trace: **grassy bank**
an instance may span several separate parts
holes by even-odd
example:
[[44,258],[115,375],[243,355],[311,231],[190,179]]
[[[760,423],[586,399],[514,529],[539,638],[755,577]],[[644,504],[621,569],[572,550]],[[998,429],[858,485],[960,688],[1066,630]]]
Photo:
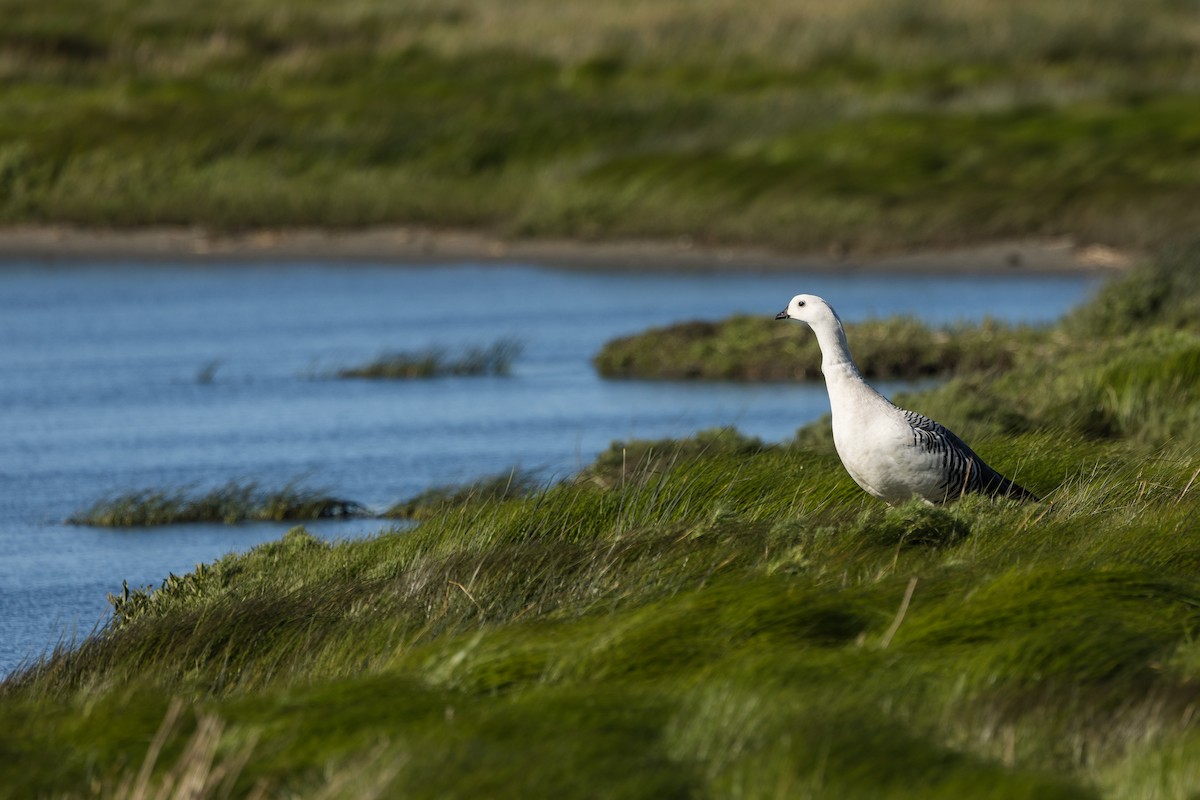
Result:
[[[821,380],[821,355],[814,336],[802,334],[767,315],[758,317],[739,315],[720,322],[697,321],[681,323],[607,341],[593,361],[600,375],[610,378],[729,380],[748,381]],[[915,379],[984,371],[1000,372],[1011,368],[1021,351],[1046,346],[1047,331],[989,321],[977,326],[963,325],[934,328],[911,318],[902,317],[846,324],[847,333],[857,364],[865,377],[877,379]]]
[[684,442],[618,443],[573,481],[475,503],[449,504],[410,531],[331,545],[297,527],[280,540],[169,579],[157,591],[114,598],[116,614],[106,630],[9,678],[0,687],[0,794],[15,797],[143,796],[189,777],[205,796],[437,797],[528,796],[928,798],[1187,798],[1199,779],[1200,625],[1200,467],[1194,442],[1200,440],[1200,253],[1192,250],[1130,275],[1047,335],[1049,355],[1020,348],[1008,372],[957,379],[909,401],[959,430],[986,459],[1047,499],[1034,505],[973,499],[945,508],[885,508],[860,492],[841,469],[822,423],[785,445],[768,445],[725,430]]
[[125,226],[172,223],[235,230],[265,226],[356,226],[397,223],[479,227],[508,236],[648,236],[844,252],[969,243],[1004,237],[1065,234],[1115,245],[1152,245],[1198,227],[1197,160],[1200,130],[1196,57],[1200,27],[1191,8],[1171,0],[1151,0],[1136,7],[1114,0],[1070,4],[913,2],[767,3],[748,16],[735,3],[670,0],[637,11],[620,1],[458,0],[398,4],[369,0],[335,8],[316,2],[131,3],[124,0],[49,5],[28,0],[0,0],[0,223],[53,222]]

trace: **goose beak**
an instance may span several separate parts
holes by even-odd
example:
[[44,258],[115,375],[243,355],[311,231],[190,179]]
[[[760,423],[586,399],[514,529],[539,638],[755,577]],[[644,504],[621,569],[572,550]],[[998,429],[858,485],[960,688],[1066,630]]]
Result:
[[777,320],[782,320],[789,319],[789,315],[786,309],[777,314],[775,318]]

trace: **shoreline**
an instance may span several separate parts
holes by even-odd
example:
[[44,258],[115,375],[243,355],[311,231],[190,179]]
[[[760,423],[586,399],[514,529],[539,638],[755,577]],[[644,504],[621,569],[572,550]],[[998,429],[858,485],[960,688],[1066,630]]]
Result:
[[253,263],[330,262],[417,265],[457,263],[518,263],[557,268],[715,272],[900,272],[914,274],[985,275],[1113,273],[1131,266],[1139,256],[1098,245],[1081,245],[1067,238],[1033,238],[890,254],[848,255],[837,253],[787,254],[765,248],[696,246],[688,236],[672,240],[507,239],[475,231],[396,226],[354,230],[299,229],[255,231],[235,234],[217,233],[198,228],[157,226],[137,229],[104,229],[57,225],[24,225],[0,228],[0,267],[21,262],[44,263],[115,262]]

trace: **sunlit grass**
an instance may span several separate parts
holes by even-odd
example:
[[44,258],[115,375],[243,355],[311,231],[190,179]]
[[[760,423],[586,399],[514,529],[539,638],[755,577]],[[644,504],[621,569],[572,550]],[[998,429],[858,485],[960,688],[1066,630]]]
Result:
[[[655,793],[663,781],[719,787],[746,782],[764,791],[778,779],[823,784],[855,795],[938,796],[987,774],[993,797],[1015,797],[1057,786],[1061,796],[1089,796],[1089,776],[1142,749],[1148,731],[1173,748],[1185,743],[1190,644],[1200,593],[1181,556],[1195,546],[1196,494],[1186,489],[1186,462],[1164,459],[1156,491],[1139,490],[1137,458],[1049,437],[1024,442],[1034,452],[1059,451],[1064,488],[1044,505],[974,500],[944,509],[909,506],[891,511],[864,499],[828,456],[778,448],[747,455],[701,447],[604,490],[592,483],[547,488],[532,497],[434,516],[413,532],[330,546],[299,530],[241,557],[230,557],[117,606],[121,625],[7,683],[0,713],[15,714],[24,695],[38,703],[41,737],[72,707],[49,698],[138,664],[119,684],[156,697],[146,678],[200,698],[223,725],[226,749],[256,737],[271,753],[251,753],[243,777],[306,793],[333,778],[384,778],[383,763],[401,765],[385,779],[391,790],[428,797],[503,781],[516,794],[552,789],[578,797],[597,784]],[[828,755],[810,759],[779,743],[785,730],[810,731]],[[373,763],[373,748],[384,731],[401,761]],[[332,754],[333,772],[304,767],[313,747]],[[601,753],[624,775],[583,777]],[[342,749],[322,734],[335,726],[361,743]],[[547,753],[581,770],[544,769]],[[482,748],[469,762],[458,755],[466,740]],[[1110,465],[1101,479],[1092,472],[1096,458]]]
[[490,476],[462,485],[449,485],[432,487],[415,496],[394,504],[382,514],[385,518],[421,520],[451,510],[460,510],[464,506],[475,504],[494,503],[531,494],[541,485],[535,473],[514,469],[509,471]]
[[[263,730],[273,755],[251,755],[244,779],[305,791],[357,768],[336,755],[332,774],[306,767],[312,747],[368,759],[379,735],[405,756],[388,779],[391,790],[428,797],[503,781],[516,794],[552,789],[574,796],[616,782],[586,766],[605,753],[632,789],[653,794],[664,780],[717,787],[748,782],[764,791],[776,780],[823,782],[840,792],[928,797],[930,781],[948,796],[985,773],[997,798],[1057,785],[1065,796],[1084,796],[1092,764],[1111,767],[1129,748],[1142,747],[1149,723],[1164,742],[1176,742],[1191,692],[1173,670],[1189,668],[1174,652],[1188,652],[1199,592],[1180,557],[1194,546],[1196,502],[1180,462],[1162,464],[1162,490],[1140,494],[1131,482],[1140,467],[1107,450],[1108,473],[1098,483],[1088,462],[1102,453],[1054,439],[1026,443],[1082,462],[1057,478],[1073,488],[1044,506],[974,500],[946,509],[886,509],[864,500],[829,456],[777,448],[746,456],[699,450],[604,490],[590,484],[547,488],[533,497],[435,516],[411,533],[331,546],[299,531],[241,557],[230,557],[119,606],[121,626],[8,682],[0,713],[15,714],[24,695],[40,704],[38,736],[57,738],[54,720],[72,707],[49,699],[103,677],[147,693],[146,678],[200,698],[224,724],[227,748]],[[808,760],[778,743],[785,730],[815,731],[829,755]],[[322,734],[334,725],[362,743],[343,750]],[[87,767],[70,758],[55,786]],[[476,758],[460,760],[459,745],[480,742]],[[548,754],[580,771],[543,768]],[[897,613],[915,576],[907,612]],[[1160,526],[1177,531],[1168,541],[1157,536]]]

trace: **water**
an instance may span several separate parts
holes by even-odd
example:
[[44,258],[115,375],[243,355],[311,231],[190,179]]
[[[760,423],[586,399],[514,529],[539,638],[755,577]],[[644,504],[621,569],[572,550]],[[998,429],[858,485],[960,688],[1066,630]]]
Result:
[[[0,676],[58,641],[86,634],[107,616],[106,593],[160,581],[166,575],[279,536],[288,525],[182,526],[167,529],[99,530],[66,526],[62,520],[105,495],[137,488],[208,487],[241,478],[274,488],[296,479],[381,509],[433,485],[463,481],[517,467],[538,469],[548,479],[576,472],[616,438],[679,436],[723,424],[778,442],[829,408],[822,386],[601,381],[589,361],[606,339],[686,319],[719,319],[737,311],[772,316],[797,292],[817,293],[831,300],[846,320],[905,312],[935,323],[991,316],[1009,320],[1050,321],[1084,299],[1096,280],[1084,277],[962,277],[643,274],[561,271],[518,266],[105,265],[11,266],[0,269]],[[526,345],[512,376],[399,382],[343,381],[322,377],[339,367],[361,364],[389,350],[490,344],[501,337],[516,337]],[[385,527],[380,521],[316,522],[309,527],[329,539],[369,534]],[[792,322],[796,336],[810,335]]]

